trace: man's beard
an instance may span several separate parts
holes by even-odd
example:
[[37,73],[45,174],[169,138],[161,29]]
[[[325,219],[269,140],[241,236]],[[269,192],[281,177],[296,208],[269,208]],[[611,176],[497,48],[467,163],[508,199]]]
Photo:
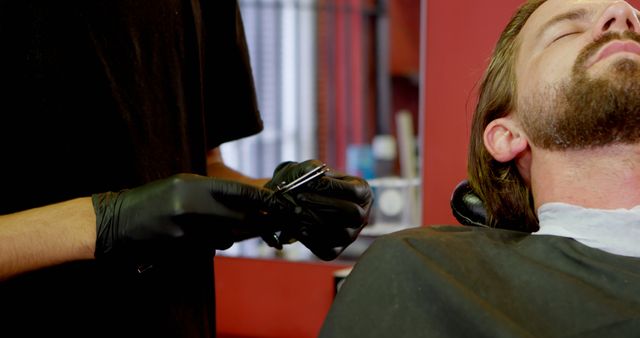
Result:
[[525,131],[533,144],[543,149],[554,150],[572,149],[577,150],[592,148],[615,144],[631,144],[640,141],[640,64],[634,60],[623,58],[610,65],[606,72],[596,78],[588,78],[585,62],[605,44],[611,40],[624,38],[640,42],[640,35],[632,32],[624,32],[626,34],[610,33],[586,47],[576,60],[570,80],[555,88],[550,88],[540,95],[532,95],[520,105],[518,112]]

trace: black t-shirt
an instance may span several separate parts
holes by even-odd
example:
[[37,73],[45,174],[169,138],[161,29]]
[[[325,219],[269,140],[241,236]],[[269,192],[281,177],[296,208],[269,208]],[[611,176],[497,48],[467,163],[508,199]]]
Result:
[[568,238],[544,235],[532,235],[504,230],[451,226],[407,230],[378,238],[360,259],[338,293],[321,330],[320,337],[516,337],[634,337],[640,332],[640,259],[615,255],[588,247]]
[[[0,0],[0,80],[3,84],[0,94],[0,145],[2,188],[0,196],[0,215],[95,193],[133,187],[180,172],[206,173],[206,151],[228,141],[255,134],[262,129],[240,14],[235,0],[85,0],[81,1],[19,0]],[[166,266],[140,275],[116,266],[102,266],[95,262],[77,262],[20,276],[0,284],[0,337],[17,328],[16,336],[105,337],[143,336],[168,337],[180,335],[205,336],[214,332],[212,253],[186,253]]]

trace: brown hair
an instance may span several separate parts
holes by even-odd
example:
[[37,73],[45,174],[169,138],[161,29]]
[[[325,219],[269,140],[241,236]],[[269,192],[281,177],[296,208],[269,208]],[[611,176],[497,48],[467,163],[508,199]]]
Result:
[[488,152],[484,145],[483,136],[485,128],[491,121],[504,116],[515,109],[517,97],[516,88],[515,64],[520,44],[519,33],[531,14],[547,0],[529,0],[518,9],[502,33],[497,43],[480,87],[478,101],[472,124],[468,163],[468,174],[470,185],[479,197],[484,201],[487,213],[487,221],[489,226],[531,232],[538,230],[538,222],[533,205],[533,199],[530,189],[520,175],[514,161],[503,163],[496,161]]

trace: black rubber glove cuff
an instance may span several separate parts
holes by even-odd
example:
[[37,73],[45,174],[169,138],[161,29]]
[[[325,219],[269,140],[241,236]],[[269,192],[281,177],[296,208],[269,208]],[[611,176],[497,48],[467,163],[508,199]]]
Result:
[[114,238],[116,238],[114,233],[115,227],[113,227],[114,218],[120,207],[122,201],[118,199],[122,192],[106,192],[92,195],[92,200],[96,216],[96,233],[97,231],[96,245],[94,255],[97,259],[102,259],[108,257],[114,250]]

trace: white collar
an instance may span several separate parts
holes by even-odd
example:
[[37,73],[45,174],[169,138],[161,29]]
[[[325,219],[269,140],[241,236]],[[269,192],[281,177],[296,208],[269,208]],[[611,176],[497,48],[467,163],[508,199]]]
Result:
[[572,238],[585,245],[605,251],[613,254],[636,257],[640,258],[640,205],[630,209],[620,209],[610,210],[586,208],[574,205],[553,202],[542,205],[537,211],[541,229],[533,234],[540,235],[553,235]]

